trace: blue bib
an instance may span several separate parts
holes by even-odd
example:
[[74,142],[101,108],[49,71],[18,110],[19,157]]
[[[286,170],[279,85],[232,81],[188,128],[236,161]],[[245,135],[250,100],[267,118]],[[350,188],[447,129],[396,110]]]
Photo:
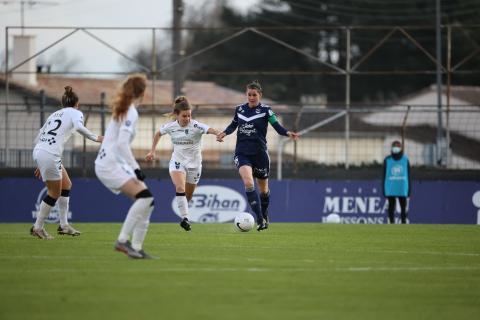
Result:
[[386,169],[384,185],[385,195],[388,196],[407,197],[409,192],[409,183],[408,179],[409,175],[408,168],[408,159],[404,154],[399,160],[395,160],[390,156],[386,158]]

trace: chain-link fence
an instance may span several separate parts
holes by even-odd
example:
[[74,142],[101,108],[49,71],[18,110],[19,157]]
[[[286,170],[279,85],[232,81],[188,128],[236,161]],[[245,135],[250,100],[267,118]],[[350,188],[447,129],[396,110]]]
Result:
[[[387,107],[383,106],[353,107],[346,112],[346,108],[275,104],[271,106],[276,111],[282,124],[289,129],[304,132],[297,142],[285,141],[270,127],[267,138],[273,167],[276,168],[280,158],[283,169],[306,169],[323,166],[349,167],[365,167],[379,165],[389,152],[391,141],[402,140],[402,125],[405,121],[407,106]],[[414,167],[439,167],[453,169],[480,169],[480,106],[451,106],[449,110],[442,110],[442,127],[444,139],[439,142],[437,138],[438,110],[432,106],[412,106],[404,127],[405,151]],[[2,120],[0,124],[0,168],[31,168],[35,166],[32,156],[34,140],[42,124],[55,107],[51,105],[17,103],[9,105],[7,113],[5,106],[0,105]],[[132,144],[135,156],[144,167],[154,167],[167,168],[172,148],[170,137],[162,137],[157,149],[157,159],[152,165],[142,161],[151,146],[154,133],[163,124],[172,120],[165,116],[170,107],[164,105],[139,107],[140,115],[136,137]],[[204,169],[233,168],[233,152],[236,140],[234,135],[227,137],[225,142],[219,143],[212,134],[203,138]],[[92,168],[98,147],[97,143],[85,139],[80,135],[74,134],[65,147],[63,162],[66,168]],[[195,106],[193,112],[194,118],[222,131],[231,121],[235,103],[210,107]],[[103,105],[84,105],[82,109],[89,129],[98,134],[102,133],[110,120],[109,110]]]

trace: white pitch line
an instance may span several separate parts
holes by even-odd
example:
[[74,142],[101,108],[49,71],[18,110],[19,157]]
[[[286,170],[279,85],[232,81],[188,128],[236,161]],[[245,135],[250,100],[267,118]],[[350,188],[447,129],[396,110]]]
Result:
[[[159,267],[155,269],[160,273],[164,272],[169,273],[194,273],[203,272],[208,273],[213,272],[217,273],[218,272],[269,272],[273,273],[284,272],[341,272],[345,273],[372,272],[389,272],[396,271],[413,272],[436,271],[480,271],[480,266],[449,266],[441,267],[421,266],[419,267],[356,267],[334,268],[274,268],[250,267],[246,268],[230,267],[212,267],[190,268],[181,267],[179,268],[165,268]],[[75,273],[78,271],[71,269],[61,269],[57,268],[53,269],[48,268],[44,271],[59,273]],[[112,272],[112,270],[96,270],[97,273],[104,272]],[[142,263],[142,261],[132,261],[132,263]],[[135,272],[140,271],[136,267]],[[122,267],[122,271],[127,271]],[[42,270],[36,270],[42,273]]]
[[376,250],[374,251],[369,251],[372,252],[383,253],[404,254],[418,254],[439,255],[443,255],[462,256],[480,256],[480,253],[475,253],[455,252],[451,252],[431,251],[418,251],[390,250]]

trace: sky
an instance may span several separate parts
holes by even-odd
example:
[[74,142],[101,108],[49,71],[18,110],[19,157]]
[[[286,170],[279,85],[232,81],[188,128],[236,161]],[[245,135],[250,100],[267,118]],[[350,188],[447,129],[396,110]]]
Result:
[[[25,17],[25,26],[96,27],[170,27],[172,19],[172,0],[70,0],[53,0],[45,1],[39,0],[37,5],[30,7],[26,4]],[[63,51],[66,55],[66,59],[61,59],[67,64],[71,62],[70,67],[75,71],[85,71],[94,72],[101,71],[114,72],[123,71],[122,58],[117,54],[82,32],[78,32],[38,57],[40,63],[49,63]],[[152,34],[151,30],[138,31],[117,30],[113,31],[91,30],[91,32],[126,54],[131,56],[139,47],[151,44]],[[5,51],[5,26],[20,26],[20,0],[5,1],[0,1],[0,64],[4,69]],[[36,36],[36,49],[39,51],[73,30],[54,30],[26,29],[25,34]],[[230,4],[243,13],[260,0],[228,0]],[[186,10],[193,12],[209,0],[184,0]],[[9,47],[13,47],[13,34],[20,34],[20,29],[9,29]]]

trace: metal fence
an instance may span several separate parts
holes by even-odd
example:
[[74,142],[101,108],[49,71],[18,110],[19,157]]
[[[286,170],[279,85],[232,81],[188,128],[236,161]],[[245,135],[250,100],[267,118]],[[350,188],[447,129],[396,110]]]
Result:
[[[301,137],[296,143],[277,135],[271,127],[267,137],[273,168],[278,168],[277,178],[281,178],[281,170],[287,169],[300,170],[323,166],[346,167],[364,167],[380,165],[389,151],[391,142],[396,139],[401,140],[402,124],[405,118],[407,106],[395,106],[391,107],[379,106],[342,108],[279,104],[273,106],[285,127],[302,133]],[[437,139],[437,110],[435,106],[412,106],[405,127],[405,152],[409,157],[411,165],[421,167],[439,167],[451,169],[480,169],[480,106],[453,106],[443,112],[445,135],[445,139],[439,145]],[[35,166],[32,156],[34,140],[42,123],[55,108],[54,106],[27,105],[19,103],[14,105],[10,104],[7,115],[3,105],[0,105],[0,132],[3,136],[0,140],[0,168],[31,168]],[[167,168],[172,148],[169,137],[162,138],[157,149],[157,159],[154,164],[142,161],[151,146],[154,133],[164,123],[171,120],[163,115],[168,109],[167,105],[139,107],[140,115],[136,137],[132,144],[135,156],[143,167],[154,167]],[[233,168],[233,153],[236,139],[234,135],[228,137],[224,143],[218,143],[213,135],[208,135],[203,138],[203,150],[204,168]],[[63,156],[65,168],[92,168],[98,145],[75,133],[66,145]],[[230,122],[234,103],[230,107],[224,106],[214,110],[208,109],[197,106],[194,110],[194,118],[220,130],[224,129]],[[95,133],[102,133],[110,118],[109,110],[100,104],[83,106],[87,127]]]

